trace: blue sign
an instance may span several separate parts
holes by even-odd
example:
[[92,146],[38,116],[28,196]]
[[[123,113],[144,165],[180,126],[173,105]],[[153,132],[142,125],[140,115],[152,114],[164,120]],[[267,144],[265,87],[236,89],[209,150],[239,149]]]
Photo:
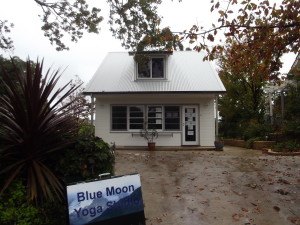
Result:
[[[140,175],[138,174],[131,175],[127,175],[108,179],[82,183],[79,183],[67,186],[68,211],[69,215],[69,221],[70,225],[99,224],[122,224],[143,225],[145,224],[144,211],[141,188]],[[122,221],[121,223],[117,221]]]

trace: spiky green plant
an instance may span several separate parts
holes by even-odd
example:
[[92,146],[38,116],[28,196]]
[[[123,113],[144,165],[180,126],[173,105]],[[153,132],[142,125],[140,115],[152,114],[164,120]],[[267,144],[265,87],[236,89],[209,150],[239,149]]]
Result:
[[49,69],[42,77],[43,67],[43,61],[37,61],[34,68],[28,59],[26,69],[19,69],[12,59],[17,76],[17,81],[12,82],[8,73],[3,70],[3,76],[2,81],[4,85],[4,95],[0,96],[0,160],[1,192],[5,191],[14,180],[21,177],[27,179],[27,188],[30,199],[35,200],[61,198],[64,193],[64,188],[62,182],[53,172],[53,167],[55,160],[55,156],[73,142],[74,138],[73,134],[78,129],[72,113],[77,106],[70,102],[66,104],[61,104],[68,96],[78,88],[78,86],[69,86],[70,82],[61,88],[56,89],[57,83],[61,75],[59,70],[53,72]]

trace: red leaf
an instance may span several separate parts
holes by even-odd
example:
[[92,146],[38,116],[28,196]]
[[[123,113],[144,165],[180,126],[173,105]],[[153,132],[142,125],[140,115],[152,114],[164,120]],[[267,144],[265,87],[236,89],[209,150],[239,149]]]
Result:
[[225,14],[223,10],[220,10],[218,11],[221,16],[225,16],[223,15]]
[[214,36],[211,34],[210,33],[207,37],[207,39],[211,41],[212,43],[214,40]]

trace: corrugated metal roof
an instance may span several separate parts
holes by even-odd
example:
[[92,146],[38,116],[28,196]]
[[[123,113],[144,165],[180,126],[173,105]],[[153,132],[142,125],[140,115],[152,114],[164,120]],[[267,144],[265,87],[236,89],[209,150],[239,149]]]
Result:
[[85,94],[94,93],[124,93],[141,92],[145,93],[150,92],[224,92],[226,91],[213,66],[207,61],[203,62],[204,53],[200,53],[191,51],[180,51],[172,53],[174,54],[167,56],[167,80],[135,80],[135,64],[133,56],[131,56],[126,52],[116,52],[108,53],[84,91]]

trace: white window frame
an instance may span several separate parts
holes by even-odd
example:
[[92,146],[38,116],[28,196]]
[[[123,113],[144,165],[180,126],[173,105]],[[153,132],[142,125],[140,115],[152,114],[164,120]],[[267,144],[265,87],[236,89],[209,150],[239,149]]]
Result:
[[[138,62],[135,62],[135,74],[136,80],[166,80],[167,78],[167,57],[163,55],[153,55],[149,56],[150,60],[149,62],[151,63],[150,70],[150,77],[139,77],[138,68],[139,67]],[[163,59],[164,66],[163,70],[163,74],[164,76],[160,78],[156,77],[153,78],[152,69],[152,59],[154,59],[155,58],[159,58]]]
[[[161,124],[161,129],[154,129],[158,131],[163,131],[164,127],[164,105],[147,105],[147,111],[146,118],[145,118],[147,122],[147,126],[149,125],[149,108],[152,107],[160,108],[161,109],[160,113],[159,111],[154,112],[157,114],[161,113],[160,114],[160,117],[150,117],[152,119],[156,119],[156,121],[160,120]],[[148,128],[151,129],[153,128]]]
[[[181,131],[181,129],[182,129],[180,125],[182,120],[181,107],[182,109],[181,105],[160,105],[162,104],[156,105],[152,104],[154,105],[148,104],[150,105],[144,105],[140,104],[132,105],[128,104],[130,105],[111,105],[111,110],[113,107],[114,106],[121,106],[126,107],[127,118],[127,126],[126,130],[121,129],[117,130],[118,129],[112,129],[113,126],[112,121],[113,121],[112,114],[112,109],[111,112],[111,117],[110,122],[111,120],[110,128],[111,126],[111,131],[115,131],[134,132],[141,130],[139,129],[130,129],[130,118],[131,120],[130,113],[130,107],[142,107],[143,109],[143,125],[144,125],[146,121],[148,125],[148,119],[149,107],[157,107],[161,108],[161,117],[155,117],[156,119],[160,119],[162,124],[162,128],[160,129],[156,129],[157,131],[162,132],[174,132]],[[169,107],[167,106],[178,106],[179,108],[179,129],[173,130],[170,129],[166,130],[165,127],[165,107]]]
[[127,105],[127,130],[130,131],[135,131],[140,130],[143,128],[134,129],[130,129],[130,118],[131,120],[130,113],[130,107],[142,107],[143,109],[143,124],[144,126],[146,114],[145,105]]
[[[128,106],[126,105],[111,105],[110,112],[111,117],[110,122],[111,120],[110,125],[111,131],[128,131]],[[126,107],[126,129],[113,129],[113,107]]]
[[[182,116],[181,109],[181,105],[164,105],[163,108],[163,130],[167,132],[170,131],[181,131],[182,128],[181,127]],[[179,107],[179,112],[178,110],[179,116],[179,129],[166,129],[166,124],[165,119],[166,121],[165,112],[165,107],[173,107],[171,106],[175,107]]]

